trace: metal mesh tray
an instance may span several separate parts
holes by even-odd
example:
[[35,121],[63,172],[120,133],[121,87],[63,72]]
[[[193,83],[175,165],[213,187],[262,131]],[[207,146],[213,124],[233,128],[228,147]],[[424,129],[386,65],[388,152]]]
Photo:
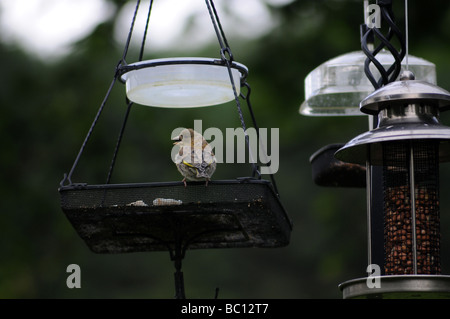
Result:
[[175,243],[181,243],[190,249],[207,248],[256,247],[280,247],[288,244],[292,225],[270,183],[264,180],[242,179],[222,181],[211,181],[206,187],[204,182],[191,182],[185,188],[182,182],[95,185],[75,184],[60,187],[61,205],[63,211],[79,235],[84,240],[91,250],[97,253],[119,253],[145,251],[162,251],[172,249]]

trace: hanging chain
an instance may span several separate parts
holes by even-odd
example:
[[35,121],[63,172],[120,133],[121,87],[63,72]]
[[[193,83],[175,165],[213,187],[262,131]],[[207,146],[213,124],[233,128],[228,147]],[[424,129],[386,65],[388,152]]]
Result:
[[[259,168],[255,163],[249,141],[249,137],[246,131],[246,126],[238,94],[237,93],[231,69],[234,58],[227,40],[214,4],[212,0],[205,0],[216,34],[221,50],[220,52],[222,60],[227,67],[230,80],[234,94],[237,107],[242,128],[243,128],[247,145],[249,150],[249,155],[253,170],[252,175],[253,179],[257,176],[260,180],[261,175]],[[241,97],[245,100],[257,134],[257,140],[260,141],[259,128],[256,121],[250,101],[250,97],[251,89],[249,84],[245,81],[239,85],[247,88],[247,93],[245,96],[241,91]],[[275,193],[279,196],[279,194],[273,173],[270,176]],[[262,147],[261,142],[259,146]]]
[[119,135],[113,155],[113,156],[108,173],[106,184],[109,184],[112,176],[112,173],[114,169],[117,156],[119,148],[121,144],[122,139],[125,129],[126,125],[131,109],[133,102],[129,101],[128,100],[127,107],[124,119]]
[[121,61],[119,62],[123,63],[125,62],[128,51],[132,36],[134,27],[136,20],[137,15],[140,4],[140,0],[137,0],[137,4],[136,5],[135,10],[130,28],[127,38]]
[[[133,102],[129,101],[127,97],[127,107],[124,119],[117,141],[107,178],[106,183],[107,184],[111,183],[110,182],[115,165],[117,156],[126,127]],[[150,0],[144,34],[142,39],[138,61],[142,61],[143,58],[145,45],[150,18],[152,8],[153,4],[153,0]],[[127,41],[127,48],[129,45],[131,37],[131,33],[133,28],[139,4],[139,0],[136,9],[131,29],[130,34]],[[121,62],[125,63],[125,54]]]
[[144,33],[141,45],[139,57],[139,61],[142,61],[143,57],[145,44],[147,36],[148,28],[149,25],[151,12],[153,4],[153,0],[150,0],[149,6],[146,23],[144,31]]
[[[85,138],[74,162],[68,174],[64,174],[63,180],[59,183],[63,187],[66,181],[71,185],[72,181],[71,179],[74,171],[89,140],[103,110],[108,100],[112,90],[117,80],[120,75],[121,68],[125,62],[131,40],[132,35],[138,11],[140,4],[140,0],[137,0],[137,2],[130,29],[127,38],[126,43],[121,60],[120,60],[116,66],[114,76],[112,81],[103,100],[87,134]],[[115,151],[113,160],[113,164],[115,161],[115,157],[118,151]],[[110,174],[113,168],[110,168],[110,172],[108,175],[108,181],[110,178]],[[118,146],[120,143],[118,141]]]
[[252,163],[253,171],[253,177],[256,173],[260,179],[261,175],[255,162],[249,141],[249,137],[246,131],[246,126],[242,111],[240,102],[239,97],[237,93],[236,86],[233,77],[231,68],[233,60],[233,55],[229,46],[224,32],[218,16],[217,11],[212,0],[205,0],[213,25],[219,44],[221,48],[221,57],[223,62],[227,67],[228,72],[236,103],[237,107],[242,128],[243,128],[246,142],[249,152],[250,162]]
[[[367,58],[365,62],[365,73],[372,85],[377,89],[380,87],[396,80],[401,70],[401,63],[405,55],[406,46],[404,37],[402,33],[395,23],[395,20],[392,8],[392,0],[379,0],[378,3],[382,19],[388,26],[388,30],[385,36],[378,27],[368,28],[362,37],[361,42],[361,47]],[[394,63],[386,70],[382,64],[375,58],[377,54],[385,48],[388,49],[394,58]],[[376,79],[370,69],[370,62],[374,65],[381,75],[379,79]],[[390,42],[394,36],[400,41],[400,50],[397,50]],[[376,38],[381,42],[372,50],[369,48],[369,44],[373,43]]]
[[[221,56],[223,60],[228,60],[232,62],[233,61],[233,57],[232,53],[221,24],[219,18],[217,11],[213,2],[213,0],[205,0],[215,31],[219,44],[221,48]],[[228,58],[225,56],[228,55]]]
[[63,179],[60,183],[61,186],[64,186],[64,184],[67,180],[69,182],[69,186],[72,182],[71,178],[76,167],[89,139],[92,134],[94,127],[95,127],[102,112],[112,89],[118,77],[114,76],[114,78],[111,83],[106,95],[96,115],[92,124],[82,145],[69,173],[70,174],[64,174],[64,178]]
[[[242,85],[247,88],[247,94],[245,95],[243,94],[241,89],[241,97],[246,101],[249,111],[251,117],[256,131],[258,143],[260,140],[260,135],[259,128],[256,122],[256,120],[251,104],[250,100],[251,88],[249,84],[245,81],[246,82]],[[279,194],[275,179],[273,174],[270,174],[271,181],[274,189],[277,195],[279,196]],[[261,178],[261,175],[259,167],[256,167],[256,170],[253,171],[253,173],[252,177],[255,178],[255,175],[258,174],[258,178]],[[263,154],[267,154],[263,144],[261,143],[260,142],[259,147],[263,148]]]

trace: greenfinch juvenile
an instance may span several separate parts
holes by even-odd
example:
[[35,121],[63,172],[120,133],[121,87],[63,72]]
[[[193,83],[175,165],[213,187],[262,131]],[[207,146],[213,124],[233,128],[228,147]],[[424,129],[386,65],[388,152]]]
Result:
[[206,181],[206,187],[216,169],[216,159],[211,147],[203,137],[201,134],[191,129],[183,129],[180,134],[180,135],[173,138],[174,144],[180,147],[179,151],[176,155],[174,161],[179,172],[182,173],[184,186],[187,187],[186,181]]

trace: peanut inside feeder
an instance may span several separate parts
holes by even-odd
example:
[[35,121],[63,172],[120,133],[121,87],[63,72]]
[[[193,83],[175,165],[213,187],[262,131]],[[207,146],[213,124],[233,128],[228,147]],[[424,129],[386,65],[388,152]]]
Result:
[[[434,142],[415,141],[414,143],[404,142],[395,142],[387,143],[383,146],[384,168],[383,176],[384,180],[384,247],[385,257],[384,270],[386,275],[417,274],[441,274],[440,257],[439,182],[438,144]],[[410,189],[414,189],[413,194]]]

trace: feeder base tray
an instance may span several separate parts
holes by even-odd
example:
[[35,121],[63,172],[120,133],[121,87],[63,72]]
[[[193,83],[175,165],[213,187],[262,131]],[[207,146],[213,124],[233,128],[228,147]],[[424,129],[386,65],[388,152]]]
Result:
[[[338,286],[343,293],[343,299],[450,299],[450,276],[438,275],[390,275],[388,276],[377,276],[356,279],[345,282]],[[368,280],[374,283],[376,279],[380,279],[380,283],[379,288],[375,287],[371,288],[368,287]]]
[[59,189],[62,209],[74,228],[91,250],[97,253],[120,253],[144,251],[165,251],[175,249],[178,244],[189,249],[210,248],[255,247],[279,247],[288,245],[292,225],[271,185],[267,180],[240,179],[227,181],[210,181],[206,187],[204,182],[191,182],[185,188],[183,182],[93,185],[80,184],[64,186]]
[[335,152],[341,148],[346,144],[330,144],[316,151],[310,158],[310,162],[312,166],[312,175],[314,183],[319,186],[332,187],[343,187],[366,188],[366,167],[358,164],[346,163],[339,160],[334,157]]

